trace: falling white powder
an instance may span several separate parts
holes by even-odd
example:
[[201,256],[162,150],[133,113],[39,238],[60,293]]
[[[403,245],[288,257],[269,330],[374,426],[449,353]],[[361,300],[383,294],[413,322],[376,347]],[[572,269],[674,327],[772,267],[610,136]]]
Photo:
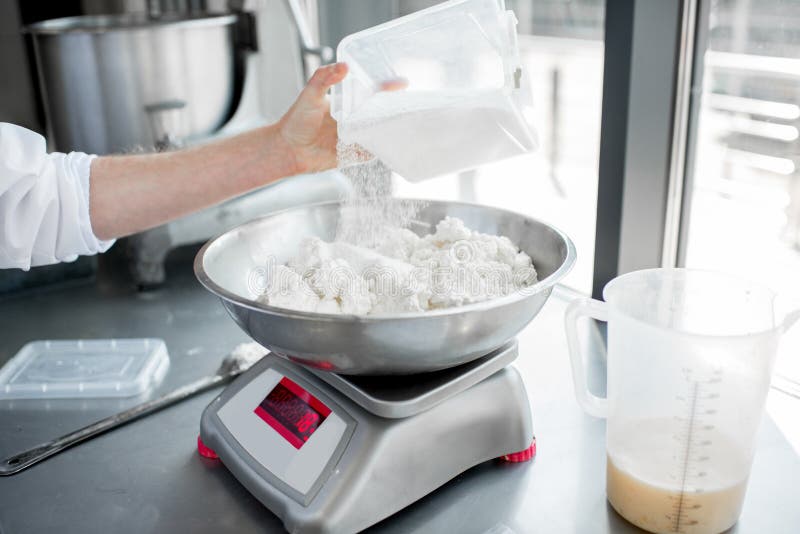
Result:
[[536,283],[536,273],[529,256],[517,248],[508,238],[484,234],[468,229],[460,219],[448,217],[437,224],[435,233],[421,237],[407,229],[397,228],[387,231],[382,242],[370,248],[337,241],[328,243],[316,238],[308,238],[301,243],[300,252],[285,264],[269,270],[267,288],[259,300],[268,305],[310,312],[337,314],[372,315],[417,312],[452,307],[503,296]]
[[420,201],[396,199],[392,197],[392,171],[382,162],[358,146],[339,143],[337,153],[339,170],[348,178],[351,184],[351,194],[343,201],[335,240],[368,247],[374,246],[384,240],[387,234],[396,229],[407,227],[422,205]]

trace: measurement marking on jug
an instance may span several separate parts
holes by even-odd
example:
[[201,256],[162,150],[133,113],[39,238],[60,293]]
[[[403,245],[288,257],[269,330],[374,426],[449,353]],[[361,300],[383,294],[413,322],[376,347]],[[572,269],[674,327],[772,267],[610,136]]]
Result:
[[684,513],[684,506],[689,504],[685,498],[687,477],[689,470],[690,459],[695,421],[695,416],[699,393],[699,382],[693,381],[689,399],[690,406],[688,424],[682,470],[681,481],[681,490],[675,508],[676,508],[673,520],[673,532],[680,532]]
[[717,386],[721,381],[722,369],[712,369],[709,377],[699,376],[691,369],[682,369],[687,388],[686,392],[675,396],[676,400],[685,407],[684,416],[675,416],[682,423],[681,428],[673,435],[673,439],[681,445],[673,456],[676,469],[675,474],[672,478],[677,484],[677,491],[669,497],[671,502],[670,511],[666,516],[670,524],[670,532],[687,533],[700,522],[695,515],[703,508],[704,494],[707,489],[709,473],[707,465],[713,445],[713,432],[716,425],[704,419],[717,413],[717,406],[720,396]]

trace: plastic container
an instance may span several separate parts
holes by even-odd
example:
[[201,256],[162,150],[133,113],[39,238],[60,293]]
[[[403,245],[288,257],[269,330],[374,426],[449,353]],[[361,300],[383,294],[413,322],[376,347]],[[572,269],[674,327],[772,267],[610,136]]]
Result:
[[[453,0],[351,35],[342,40],[337,49],[337,60],[349,64],[349,75],[332,90],[331,113],[338,123],[339,137],[346,144],[356,143],[386,163],[391,169],[410,181],[418,181],[442,174],[460,171],[535,150],[537,143],[530,121],[532,101],[519,56],[514,13],[506,10],[503,0]],[[403,88],[391,91],[383,90],[386,83],[401,80]]]
[[[727,530],[737,521],[742,508],[755,445],[756,431],[763,413],[779,339],[782,333],[798,319],[798,311],[788,315],[782,322],[775,321],[775,293],[764,287],[721,273],[682,269],[654,269],[629,273],[611,281],[602,292],[606,302],[584,299],[572,303],[567,311],[566,324],[578,401],[590,414],[607,418],[607,497],[618,513],[639,527],[652,532],[717,533]],[[608,322],[607,399],[598,398],[587,391],[575,324],[581,315]]]
[[128,397],[143,394],[163,379],[169,365],[169,357],[164,340],[152,338],[136,339],[55,340],[37,341],[26,344],[0,371],[0,399],[35,399],[113,397]]

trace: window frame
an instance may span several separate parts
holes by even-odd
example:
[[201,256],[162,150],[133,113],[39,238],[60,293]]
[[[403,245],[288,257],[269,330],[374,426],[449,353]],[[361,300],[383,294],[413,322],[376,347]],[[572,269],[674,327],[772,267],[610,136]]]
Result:
[[701,95],[703,69],[696,50],[704,50],[705,32],[697,30],[707,27],[709,2],[702,0],[606,0],[604,71],[594,268],[592,295],[600,299],[604,286],[617,275],[637,269],[680,265],[688,215],[692,165],[695,156],[693,144]]

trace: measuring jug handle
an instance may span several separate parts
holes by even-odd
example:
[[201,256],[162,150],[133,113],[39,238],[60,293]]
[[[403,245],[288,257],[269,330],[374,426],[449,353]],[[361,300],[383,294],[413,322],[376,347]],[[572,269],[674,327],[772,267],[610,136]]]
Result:
[[580,344],[577,331],[577,320],[582,317],[590,317],[602,321],[608,321],[606,303],[597,300],[586,298],[581,298],[570,303],[565,313],[565,323],[568,346],[571,363],[575,395],[580,406],[590,415],[603,418],[607,417],[607,399],[592,394],[588,389]]

